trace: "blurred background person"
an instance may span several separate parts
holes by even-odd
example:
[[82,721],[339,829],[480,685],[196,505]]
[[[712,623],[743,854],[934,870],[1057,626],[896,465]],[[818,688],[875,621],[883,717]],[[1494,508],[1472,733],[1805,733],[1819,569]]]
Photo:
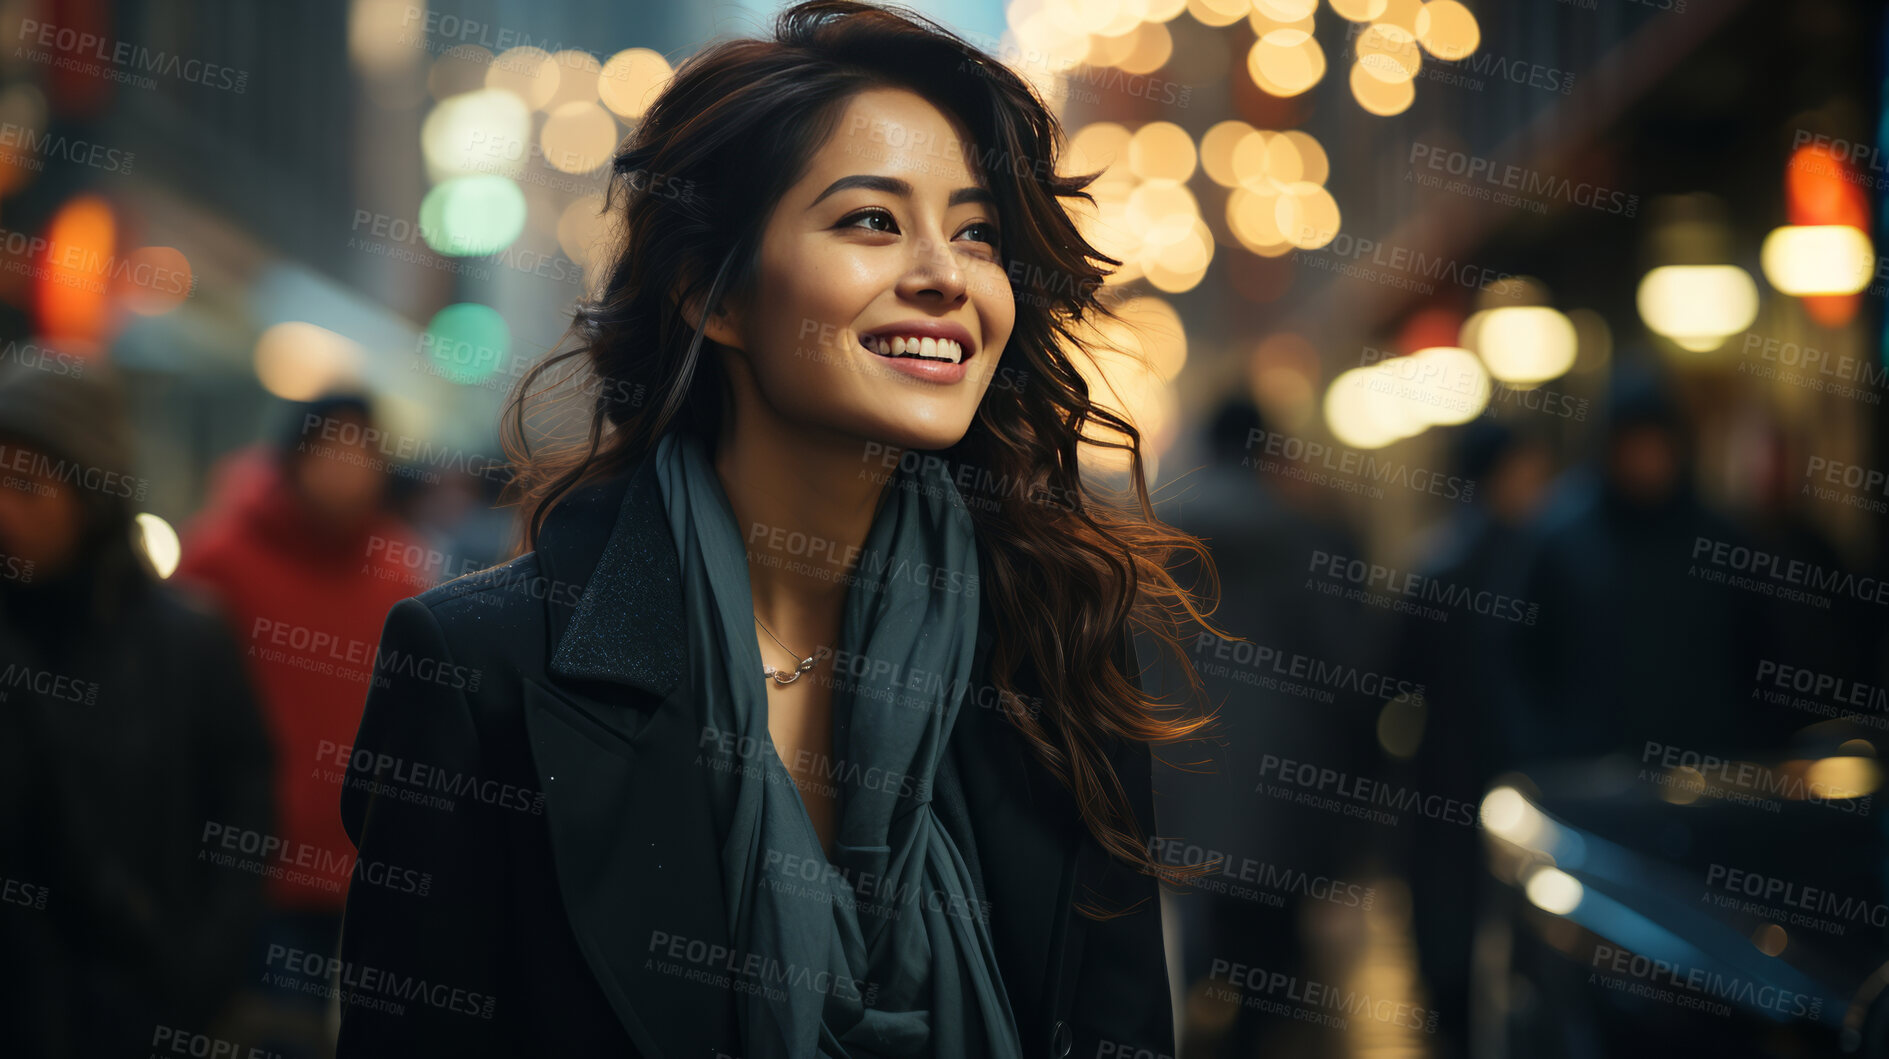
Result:
[[[1196,631],[1194,664],[1220,717],[1213,739],[1164,755],[1187,769],[1163,771],[1159,785],[1166,860],[1182,864],[1217,855],[1224,860],[1221,874],[1171,900],[1181,931],[1182,973],[1190,996],[1179,1032],[1184,1055],[1318,1054],[1319,1034],[1255,1010],[1209,1000],[1211,962],[1242,952],[1283,974],[1304,974],[1315,967],[1307,918],[1321,902],[1280,879],[1349,877],[1368,847],[1355,841],[1343,822],[1272,799],[1254,789],[1267,755],[1353,771],[1369,768],[1368,748],[1356,737],[1368,702],[1340,693],[1331,704],[1279,690],[1277,678],[1300,659],[1367,665],[1377,618],[1352,601],[1301,590],[1312,554],[1358,555],[1356,535],[1317,512],[1316,487],[1278,471],[1292,461],[1267,455],[1281,451],[1287,436],[1274,433],[1250,398],[1223,401],[1205,432],[1206,462],[1168,485],[1157,508],[1163,520],[1205,539],[1221,579],[1219,604],[1211,619],[1251,645]],[[1185,679],[1162,668],[1160,686],[1178,693]],[[1198,565],[1189,559],[1176,569],[1182,584],[1199,577]],[[1258,878],[1271,878],[1273,885],[1253,888]]]
[[[260,693],[277,761],[278,838],[294,853],[297,870],[269,878],[269,915],[259,953],[272,944],[329,955],[336,951],[346,890],[354,860],[338,811],[348,749],[360,722],[381,626],[392,604],[423,589],[430,576],[407,528],[386,509],[391,462],[368,400],[355,393],[337,393],[289,407],[277,440],[237,452],[222,464],[208,509],[185,531],[179,577],[204,586],[220,600],[243,646],[244,661]],[[264,988],[259,1002],[288,1019],[285,1009],[300,1016],[303,1048],[328,1039],[323,997]],[[269,1041],[272,1047],[290,1048],[298,1030]]]
[[187,1034],[209,1034],[239,982],[261,906],[262,876],[206,857],[219,848],[203,836],[221,828],[267,833],[270,821],[270,751],[237,647],[213,610],[154,577],[133,513],[144,480],[134,477],[131,429],[118,379],[96,361],[71,374],[5,364],[0,372],[0,789],[0,870],[7,896],[0,903],[0,1019],[12,1054],[43,1056],[124,1056],[145,1053],[160,1027]]
[[1735,745],[1749,728],[1747,661],[1757,656],[1762,615],[1753,593],[1709,583],[1698,575],[1694,557],[1697,542],[1746,544],[1736,524],[1701,498],[1695,486],[1689,426],[1657,370],[1629,359],[1618,367],[1609,387],[1604,424],[1589,462],[1566,475],[1543,513],[1540,536],[1525,567],[1519,596],[1539,608],[1537,623],[1516,630],[1522,701],[1502,715],[1509,722],[1502,756],[1510,766],[1549,756],[1564,759],[1620,752],[1637,758],[1645,742]]
[[[1852,565],[1798,500],[1807,496],[1807,484],[1825,485],[1820,455],[1768,419],[1759,425],[1743,463],[1754,504],[1745,525],[1755,547],[1767,553],[1808,563],[1821,570],[1839,571]],[[1763,625],[1757,654],[1748,658],[1741,677],[1748,686],[1761,686],[1758,666],[1784,667],[1854,682],[1880,684],[1879,674],[1871,672],[1872,640],[1889,625],[1871,613],[1877,606],[1837,592],[1827,607],[1810,606],[1799,600],[1772,597],[1762,600]],[[1740,727],[1750,731],[1759,746],[1782,746],[1795,731],[1824,719],[1801,710],[1785,709],[1760,701],[1745,708],[1748,718]],[[1753,703],[1748,690],[1742,703]]]
[[[1516,625],[1493,615],[1463,614],[1444,622],[1409,614],[1402,618],[1392,671],[1424,686],[1422,702],[1402,705],[1414,720],[1415,745],[1407,748],[1408,762],[1391,774],[1408,788],[1476,806],[1499,768],[1504,749],[1496,742],[1507,712],[1522,708],[1514,694],[1514,672],[1504,664]],[[1485,417],[1473,421],[1452,439],[1454,472],[1475,485],[1474,503],[1462,506],[1433,534],[1415,570],[1425,578],[1474,591],[1516,597],[1531,524],[1545,496],[1553,471],[1552,451],[1539,436]],[[1466,1055],[1472,939],[1483,873],[1466,870],[1480,857],[1478,830],[1459,819],[1435,820],[1417,818],[1398,831],[1403,871],[1412,893],[1412,923],[1419,968],[1431,1006],[1440,1012],[1436,1046],[1440,1055]]]

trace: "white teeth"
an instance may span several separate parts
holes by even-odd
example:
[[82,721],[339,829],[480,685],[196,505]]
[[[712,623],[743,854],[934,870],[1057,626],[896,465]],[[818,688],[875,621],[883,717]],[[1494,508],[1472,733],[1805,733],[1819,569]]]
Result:
[[943,360],[961,364],[963,356],[962,346],[953,340],[911,336],[897,336],[890,339],[876,338],[867,340],[868,347],[881,356],[894,357],[904,355]]

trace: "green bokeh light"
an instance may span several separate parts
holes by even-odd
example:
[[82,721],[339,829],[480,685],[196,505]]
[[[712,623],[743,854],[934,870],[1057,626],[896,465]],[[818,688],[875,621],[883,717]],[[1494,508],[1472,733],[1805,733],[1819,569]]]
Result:
[[460,177],[442,182],[430,190],[422,201],[419,220],[422,233],[429,246],[442,255],[472,257],[495,253],[514,242],[523,231],[527,213],[526,200],[517,185],[505,177],[490,174]]
[[458,383],[472,385],[483,382],[508,363],[510,340],[509,329],[502,315],[490,306],[471,302],[451,305],[439,311],[429,322],[424,342],[436,373]]

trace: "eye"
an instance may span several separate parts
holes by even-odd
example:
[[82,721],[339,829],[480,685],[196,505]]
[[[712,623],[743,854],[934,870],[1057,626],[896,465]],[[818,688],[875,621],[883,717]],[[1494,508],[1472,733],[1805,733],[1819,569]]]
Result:
[[981,231],[985,234],[980,241],[986,242],[994,248],[999,244],[999,233],[997,228],[994,224],[984,221],[978,221],[968,225],[960,234],[961,238],[966,233]]
[[854,213],[841,221],[839,227],[846,228],[859,227],[859,222],[870,219],[879,219],[885,221],[889,228],[867,229],[878,231],[897,231],[897,226],[892,214],[882,208],[875,207]]

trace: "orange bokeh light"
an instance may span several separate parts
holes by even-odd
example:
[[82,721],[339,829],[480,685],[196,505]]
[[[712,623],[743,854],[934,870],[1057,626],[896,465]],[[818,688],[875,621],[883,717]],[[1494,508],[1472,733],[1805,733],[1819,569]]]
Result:
[[48,224],[42,245],[28,248],[33,286],[33,300],[38,331],[50,340],[98,344],[116,325],[108,274],[116,240],[116,223],[108,202],[96,195],[79,195],[64,203]]

